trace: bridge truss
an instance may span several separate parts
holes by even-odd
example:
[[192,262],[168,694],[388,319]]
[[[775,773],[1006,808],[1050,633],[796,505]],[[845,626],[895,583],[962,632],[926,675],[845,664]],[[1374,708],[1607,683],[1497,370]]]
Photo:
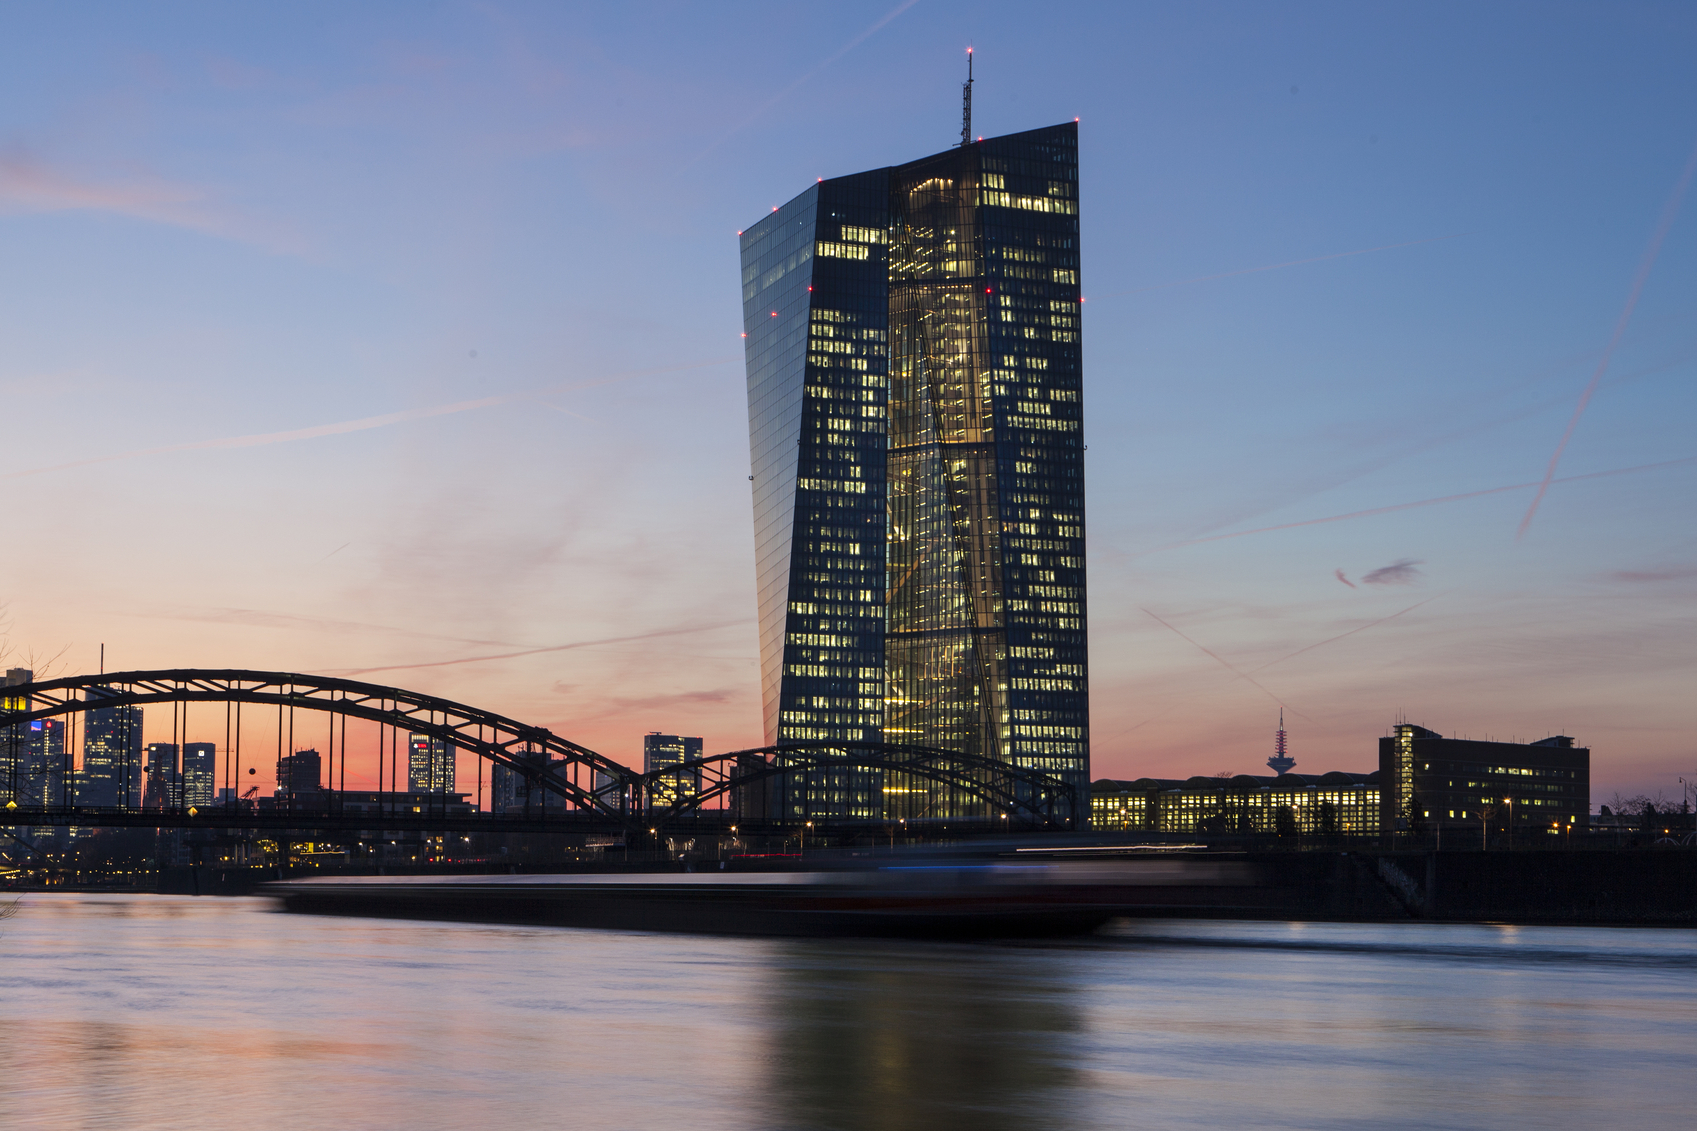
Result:
[[[798,743],[736,751],[693,760],[646,775],[542,728],[440,697],[352,680],[295,673],[231,669],[172,669],[83,675],[0,689],[0,758],[10,737],[14,768],[16,738],[30,722],[122,707],[173,706],[173,740],[187,737],[190,704],[223,705],[225,754],[218,780],[234,793],[241,781],[243,709],[276,710],[275,748],[279,758],[310,732],[300,712],[328,715],[325,735],[329,791],[346,790],[349,719],[368,721],[388,730],[387,763],[380,728],[377,767],[380,790],[386,764],[392,790],[405,788],[399,767],[406,751],[399,735],[423,735],[519,774],[537,800],[537,811],[524,813],[524,828],[576,826],[617,827],[638,836],[676,825],[741,819],[764,825],[890,820],[920,822],[968,810],[992,825],[1023,829],[1071,827],[1082,811],[1070,784],[1033,770],[955,752],[906,745]],[[59,804],[0,817],[8,823],[130,825],[151,820],[122,805],[111,811],[77,806],[67,790]],[[306,810],[238,816],[246,807],[228,802],[220,813],[153,813],[166,824],[268,825],[311,817]],[[413,821],[416,811],[345,820]],[[836,798],[858,789],[859,803],[846,808]],[[417,819],[442,821],[450,815],[425,811]],[[488,818],[460,815],[452,823],[481,823]]]

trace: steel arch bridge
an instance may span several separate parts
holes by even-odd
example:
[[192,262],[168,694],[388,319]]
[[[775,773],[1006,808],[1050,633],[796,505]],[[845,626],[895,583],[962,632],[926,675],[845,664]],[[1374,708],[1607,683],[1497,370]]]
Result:
[[[644,774],[542,728],[436,696],[336,677],[239,669],[170,669],[75,676],[8,687],[0,691],[0,740],[30,722],[125,706],[184,705],[184,737],[188,704],[225,705],[227,785],[240,781],[242,706],[276,708],[279,752],[299,711],[329,714],[329,770],[346,772],[347,719],[357,719],[441,741],[516,772],[535,790],[561,799],[569,810],[614,821],[636,835],[678,822],[716,801],[730,800],[732,814],[779,824],[815,816],[804,799],[802,813],[765,813],[773,782],[806,799],[847,775],[877,781],[883,802],[886,782],[925,783],[923,791],[899,784],[894,791],[933,798],[938,790],[970,801],[989,818],[1003,817],[1021,827],[1071,828],[1080,809],[1071,784],[1041,773],[978,756],[916,746],[885,744],[796,743],[717,754]],[[918,820],[934,815],[921,809],[899,815]],[[837,821],[826,804],[816,818]],[[341,717],[341,751],[337,753],[336,718]]]
[[[728,799],[732,812],[743,819],[799,823],[815,817],[834,822],[857,820],[834,810],[861,808],[860,821],[940,820],[950,815],[936,811],[939,798],[952,798],[954,810],[964,801],[992,824],[1003,820],[1019,828],[1073,828],[1079,811],[1073,785],[1044,773],[981,756],[915,745],[819,742],[789,743],[730,752],[692,760],[645,775],[644,784],[655,825],[675,821],[715,800]],[[854,799],[856,791],[876,790],[879,796]]]

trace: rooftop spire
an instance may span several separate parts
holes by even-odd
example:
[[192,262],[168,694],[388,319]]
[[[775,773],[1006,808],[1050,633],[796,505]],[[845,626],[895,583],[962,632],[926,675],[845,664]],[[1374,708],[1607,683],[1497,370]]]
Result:
[[968,78],[963,85],[963,119],[961,145],[966,146],[971,143],[972,135],[972,63],[973,49],[970,45],[967,49],[968,63]]

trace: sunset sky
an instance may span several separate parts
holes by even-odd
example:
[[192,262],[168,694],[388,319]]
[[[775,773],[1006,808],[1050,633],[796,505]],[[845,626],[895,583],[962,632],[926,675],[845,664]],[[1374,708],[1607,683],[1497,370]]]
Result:
[[1593,748],[1593,800],[1678,787],[1697,767],[1697,200],[1683,196],[1697,159],[1697,7],[1680,3],[1325,4],[906,2],[573,5],[495,2],[256,5],[9,3],[0,9],[0,480],[7,496],[0,576],[12,662],[58,655],[54,675],[108,669],[239,667],[340,674],[427,691],[512,715],[634,764],[646,730],[703,735],[711,752],[762,741],[736,232],[819,178],[911,160],[957,141],[964,45],[976,45],[975,132],[991,136],[1080,118],[1093,777],[1265,771],[1281,704],[1300,771],[1375,768],[1377,738],[1401,717],[1451,736],[1533,739],[1564,732]]

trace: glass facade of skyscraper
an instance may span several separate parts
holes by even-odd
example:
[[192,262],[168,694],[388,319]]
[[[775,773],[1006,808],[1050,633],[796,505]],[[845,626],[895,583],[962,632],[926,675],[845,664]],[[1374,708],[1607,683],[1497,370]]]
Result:
[[415,793],[452,793],[455,787],[455,747],[445,740],[424,734],[413,733],[409,737],[408,790]]
[[208,808],[213,802],[216,777],[216,744],[203,742],[190,742],[183,745],[181,765],[181,803],[185,806],[200,809]]
[[[82,761],[76,793],[78,805],[140,808],[142,798],[143,740],[143,709],[129,704],[110,707],[90,709],[84,714]],[[89,688],[90,699],[99,699],[112,693],[100,688]]]
[[[963,146],[907,165],[821,182],[743,233],[742,245],[766,740],[910,743],[976,754],[1063,777],[1088,796],[1088,742],[1076,126],[1068,124]],[[879,818],[900,809],[937,816],[994,816],[968,797],[922,781],[877,780],[847,771],[828,780],[789,785],[775,815]]]
[[654,785],[650,787],[650,797],[659,804],[670,805],[682,799],[693,797],[701,791],[701,775],[699,767],[680,771],[674,768],[687,761],[701,759],[703,751],[703,741],[701,737],[668,735],[652,732],[644,736],[644,774],[660,774]]

